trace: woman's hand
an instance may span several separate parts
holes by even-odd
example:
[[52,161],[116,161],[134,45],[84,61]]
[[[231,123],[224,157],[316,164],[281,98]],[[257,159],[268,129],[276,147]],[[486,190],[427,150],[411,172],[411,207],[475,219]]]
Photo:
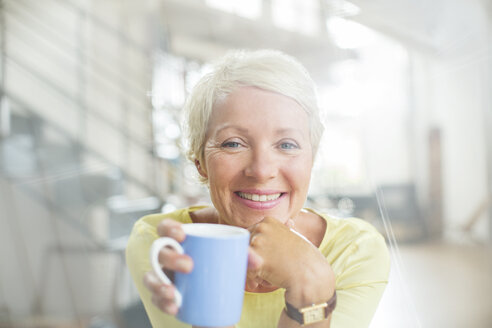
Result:
[[[171,315],[176,315],[178,311],[178,308],[175,302],[175,286],[166,284],[161,281],[152,270],[144,275],[143,282],[146,287],[152,293],[152,301],[154,305],[164,312]],[[193,267],[193,261],[187,254],[179,254],[171,248],[162,248],[159,253],[158,259],[161,266],[165,271],[178,271],[184,273],[190,273]],[[170,219],[165,219],[158,225],[157,230],[159,236],[172,238],[181,243],[185,238],[185,234],[180,223]]]
[[335,277],[330,265],[316,247],[291,231],[289,227],[278,220],[268,217],[257,224],[249,228],[251,234],[250,245],[251,249],[248,270],[248,287],[252,287],[260,281],[264,280],[277,287],[286,288],[286,298],[291,304],[300,306],[329,300],[335,288]]

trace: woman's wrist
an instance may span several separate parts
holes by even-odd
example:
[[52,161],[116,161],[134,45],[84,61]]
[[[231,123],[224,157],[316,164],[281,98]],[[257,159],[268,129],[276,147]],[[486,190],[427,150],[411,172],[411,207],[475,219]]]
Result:
[[328,301],[333,296],[335,289],[335,276],[331,267],[325,260],[324,263],[320,263],[309,268],[304,267],[301,274],[299,274],[286,290],[285,295],[285,301],[296,307],[303,307],[312,304],[316,304]]

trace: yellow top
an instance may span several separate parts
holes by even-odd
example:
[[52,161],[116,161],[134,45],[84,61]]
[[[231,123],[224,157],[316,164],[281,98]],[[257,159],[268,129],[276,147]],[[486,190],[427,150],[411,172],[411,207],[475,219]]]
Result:
[[[331,328],[351,328],[368,327],[387,283],[390,264],[388,251],[384,239],[373,226],[362,220],[353,218],[347,219],[337,219],[309,210],[324,218],[327,223],[326,232],[319,248],[330,264],[336,275],[337,305],[332,317]],[[131,274],[153,327],[158,328],[189,328],[190,326],[179,321],[173,317],[163,313],[152,304],[150,292],[145,288],[142,281],[144,273],[151,271],[149,256],[150,247],[153,241],[158,238],[156,228],[159,222],[165,218],[171,218],[183,223],[193,223],[189,213],[203,207],[192,207],[165,214],[155,214],[146,216],[137,221],[132,231],[126,250],[126,260]],[[268,293],[255,293],[245,292],[241,319],[235,328],[271,328],[276,327],[280,314],[284,307],[284,289],[279,289]]]

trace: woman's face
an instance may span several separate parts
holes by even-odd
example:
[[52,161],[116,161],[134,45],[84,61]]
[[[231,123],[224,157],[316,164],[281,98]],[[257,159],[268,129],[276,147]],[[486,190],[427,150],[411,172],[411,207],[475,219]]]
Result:
[[244,227],[248,227],[260,221],[267,216],[273,217],[283,222],[298,215],[304,204],[308,190],[313,159],[310,136],[308,115],[297,102],[285,96],[253,87],[241,87],[215,106],[209,122],[204,153],[204,163],[197,164],[200,174],[208,178],[211,198],[213,203],[219,214],[219,223]]

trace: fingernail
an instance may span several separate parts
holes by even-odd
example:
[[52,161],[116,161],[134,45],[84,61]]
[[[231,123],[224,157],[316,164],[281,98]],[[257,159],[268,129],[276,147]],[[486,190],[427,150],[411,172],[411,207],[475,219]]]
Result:
[[174,299],[175,293],[174,295],[174,290],[173,292],[172,288],[171,288],[163,286],[160,290],[162,295],[166,298],[169,299]]
[[248,282],[248,284],[250,289],[254,289],[258,287],[258,283],[257,285],[256,281],[252,281]]
[[173,303],[174,304],[170,304],[167,308],[168,313],[172,315],[173,315],[177,314],[178,310],[178,309],[177,305]]
[[157,284],[159,282],[153,274],[149,274],[147,278],[149,282],[153,284]]
[[176,263],[179,269],[185,271],[189,271],[190,269],[190,262],[188,260],[184,259],[178,259]]
[[170,232],[171,236],[172,237],[177,240],[180,239],[181,239],[182,233],[180,229],[176,228],[171,228]]

